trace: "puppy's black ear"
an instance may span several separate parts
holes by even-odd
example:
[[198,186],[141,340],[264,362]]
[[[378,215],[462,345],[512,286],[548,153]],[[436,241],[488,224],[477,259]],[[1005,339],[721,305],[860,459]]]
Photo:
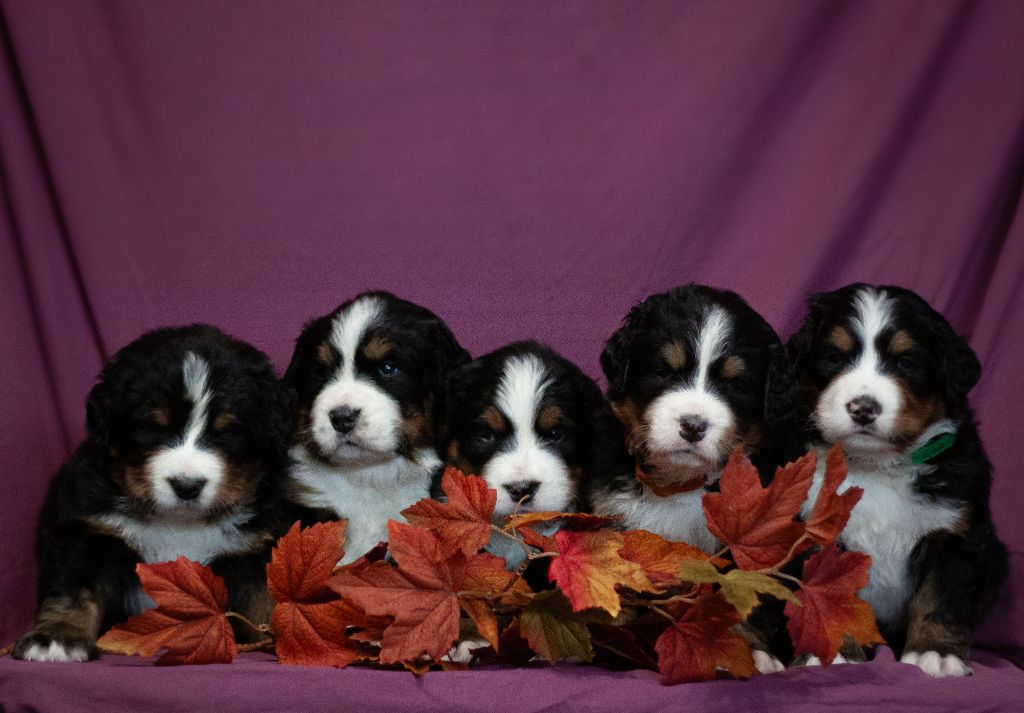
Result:
[[768,363],[766,375],[763,416],[766,424],[771,425],[792,420],[796,415],[800,407],[800,391],[795,371],[784,347],[780,343],[771,345],[768,350]]
[[823,294],[814,294],[807,301],[808,311],[796,332],[791,335],[785,346],[789,362],[794,373],[798,375],[807,368],[806,360],[820,331],[824,317]]
[[263,403],[268,432],[266,437],[273,442],[275,451],[286,452],[288,448],[293,430],[293,395],[282,380],[276,379],[271,373],[261,386],[264,390]]
[[88,437],[97,444],[106,447],[110,447],[111,425],[110,421],[113,396],[111,390],[107,384],[101,381],[91,389],[86,401],[86,426]]
[[943,373],[945,381],[945,397],[947,408],[955,417],[967,409],[967,394],[977,383],[981,375],[981,364],[975,353],[964,338],[955,333],[944,319],[938,329],[939,352],[941,356]]
[[600,363],[608,383],[609,394],[614,395],[621,392],[627,379],[630,365],[628,354],[630,327],[627,323],[619,328],[608,340],[600,356]]

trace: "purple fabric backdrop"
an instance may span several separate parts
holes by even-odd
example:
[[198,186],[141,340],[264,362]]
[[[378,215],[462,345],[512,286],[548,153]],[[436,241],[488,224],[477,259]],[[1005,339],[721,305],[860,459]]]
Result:
[[29,623],[33,607],[32,525],[49,477],[83,431],[83,398],[104,358],[151,326],[210,320],[267,350],[281,368],[302,322],[367,287],[384,287],[436,309],[475,354],[523,336],[547,341],[596,375],[601,344],[635,300],[691,279],[737,289],[785,335],[799,319],[804,294],[858,280],[899,283],[918,290],[969,336],[986,369],[973,398],[996,472],[993,506],[1000,532],[1013,551],[1013,580],[980,643],[1005,650],[1023,645],[1024,493],[1014,459],[1022,410],[1024,223],[1024,5],[1011,2],[661,2],[453,3],[75,2],[3,0],[0,63],[0,312],[3,316],[0,440],[6,457],[0,472],[0,636],[8,641]]

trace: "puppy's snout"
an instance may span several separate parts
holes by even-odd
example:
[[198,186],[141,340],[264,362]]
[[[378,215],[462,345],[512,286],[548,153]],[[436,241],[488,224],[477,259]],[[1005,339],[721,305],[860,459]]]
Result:
[[347,406],[343,406],[338,408],[331,410],[328,415],[333,428],[339,433],[344,434],[350,433],[354,429],[362,409],[354,409]]
[[198,477],[175,476],[168,478],[168,483],[177,497],[183,501],[191,501],[197,499],[202,492],[207,482],[206,478]]
[[539,481],[518,481],[516,482],[508,483],[503,486],[513,501],[520,502],[525,504],[532,500],[540,486]]
[[846,408],[852,420],[863,427],[874,422],[882,412],[882,406],[875,398],[868,396],[858,396],[847,403]]
[[691,414],[680,417],[680,436],[689,443],[696,443],[702,440],[706,435],[709,425],[708,421],[700,416]]

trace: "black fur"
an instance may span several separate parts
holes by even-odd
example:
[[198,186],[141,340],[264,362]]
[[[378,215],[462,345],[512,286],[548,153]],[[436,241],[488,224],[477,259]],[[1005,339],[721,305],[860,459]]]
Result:
[[[226,466],[236,470],[237,494],[217,499],[203,510],[188,514],[193,521],[214,521],[244,512],[252,514],[236,528],[253,536],[247,550],[214,557],[210,563],[215,571],[228,576],[230,608],[260,620],[268,614],[264,569],[271,544],[283,527],[274,510],[286,467],[290,421],[286,393],[277,381],[267,357],[251,346],[227,336],[208,324],[151,331],[118,352],[103,370],[87,402],[87,436],[52,483],[38,527],[39,601],[43,611],[60,601],[65,616],[49,617],[18,642],[13,655],[22,658],[33,644],[48,646],[51,641],[79,647],[96,657],[95,636],[133,613],[125,606],[139,586],[134,567],[143,557],[113,528],[97,524],[96,518],[118,514],[144,524],[162,519],[167,508],[156,506],[146,475],[128,483],[125,469],[144,469],[153,452],[176,441],[189,417],[192,405],[184,396],[182,363],[189,351],[202,358],[209,367],[210,414],[199,444],[217,454]],[[99,627],[81,631],[79,614],[94,603],[99,609]],[[211,426],[216,415],[231,412],[234,421],[219,429]],[[162,409],[167,423],[154,420],[153,409]]]

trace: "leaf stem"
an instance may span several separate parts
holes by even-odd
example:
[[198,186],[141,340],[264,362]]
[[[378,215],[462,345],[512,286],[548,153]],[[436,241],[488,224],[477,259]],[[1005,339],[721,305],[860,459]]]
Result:
[[667,612],[655,605],[650,605],[649,608],[650,610],[655,612],[662,616],[675,625],[676,620]]
[[274,644],[274,638],[267,638],[258,641],[244,644],[238,644],[236,649],[240,652],[249,652],[262,650]]
[[266,633],[270,632],[270,627],[266,624],[257,625],[244,616],[236,612],[229,611],[224,614],[229,618],[233,618],[241,621],[255,631]]

